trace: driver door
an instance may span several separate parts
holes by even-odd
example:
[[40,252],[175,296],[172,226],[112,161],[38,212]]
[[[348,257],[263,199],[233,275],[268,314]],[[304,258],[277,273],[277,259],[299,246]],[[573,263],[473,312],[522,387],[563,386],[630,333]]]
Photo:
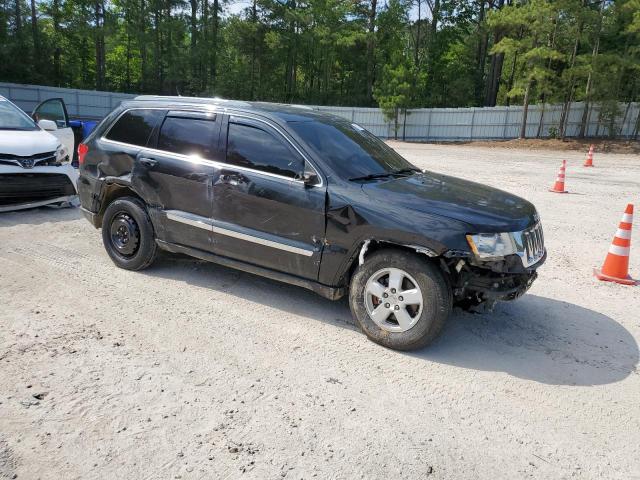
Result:
[[42,102],[36,106],[32,113],[32,117],[37,123],[41,120],[49,120],[56,123],[58,129],[48,132],[57,137],[65,147],[66,147],[71,159],[74,154],[74,134],[70,125],[66,107],[62,98],[52,98]]
[[325,200],[326,188],[320,178],[315,185],[305,184],[300,177],[306,166],[305,158],[283,134],[260,120],[233,115],[227,118],[222,130],[226,143],[225,157],[213,177],[213,204],[212,215],[214,252],[223,256],[236,259],[259,266],[313,280],[317,279],[325,233]]

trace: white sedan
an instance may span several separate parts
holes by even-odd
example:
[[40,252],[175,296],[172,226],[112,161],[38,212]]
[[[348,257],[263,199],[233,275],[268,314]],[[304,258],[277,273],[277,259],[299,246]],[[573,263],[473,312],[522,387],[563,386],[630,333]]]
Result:
[[56,99],[64,111],[64,118],[56,121],[48,119],[53,111],[60,107],[51,101],[44,102],[34,112],[36,118],[44,117],[37,123],[15,105],[0,95],[0,212],[36,207],[46,205],[71,205],[76,201],[78,172],[71,164],[73,153],[73,132],[67,124],[66,111],[61,100]]

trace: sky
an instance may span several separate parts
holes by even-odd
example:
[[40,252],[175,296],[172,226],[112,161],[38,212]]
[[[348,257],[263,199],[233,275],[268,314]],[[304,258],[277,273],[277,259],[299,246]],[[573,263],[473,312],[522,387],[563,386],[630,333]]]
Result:
[[[225,16],[237,14],[241,13],[243,9],[244,9],[252,5],[252,0],[231,0],[225,7]],[[410,11],[409,15],[412,20],[417,19],[418,11],[417,4],[415,4]],[[425,0],[422,4],[422,12],[421,14],[423,18],[428,17],[428,8]],[[387,3],[383,1],[380,5],[384,5]]]

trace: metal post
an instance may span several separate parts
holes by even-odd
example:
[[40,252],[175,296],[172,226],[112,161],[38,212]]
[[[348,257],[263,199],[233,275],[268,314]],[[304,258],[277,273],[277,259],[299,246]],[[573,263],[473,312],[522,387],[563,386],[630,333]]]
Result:
[[506,133],[508,124],[509,114],[509,107],[504,107],[505,109],[505,113],[503,129],[503,139],[505,139],[507,138],[507,134]]
[[474,107],[472,110],[471,124],[470,135],[470,141],[474,140],[473,139],[473,135],[474,123],[476,110]]
[[405,141],[406,141],[406,128],[407,114],[407,110],[405,107],[404,112],[403,131],[402,140]]

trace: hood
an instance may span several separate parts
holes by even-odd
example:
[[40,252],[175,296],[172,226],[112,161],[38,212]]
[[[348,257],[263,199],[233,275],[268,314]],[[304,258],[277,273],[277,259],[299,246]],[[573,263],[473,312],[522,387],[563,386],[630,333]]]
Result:
[[430,172],[384,181],[363,184],[363,191],[369,196],[387,204],[428,214],[446,217],[467,223],[474,233],[510,232],[523,230],[538,220],[535,208],[530,202],[507,192],[477,183],[453,177]]
[[5,154],[21,156],[29,156],[37,154],[55,151],[60,142],[56,137],[43,130],[24,131],[8,130],[0,130],[0,154]]

